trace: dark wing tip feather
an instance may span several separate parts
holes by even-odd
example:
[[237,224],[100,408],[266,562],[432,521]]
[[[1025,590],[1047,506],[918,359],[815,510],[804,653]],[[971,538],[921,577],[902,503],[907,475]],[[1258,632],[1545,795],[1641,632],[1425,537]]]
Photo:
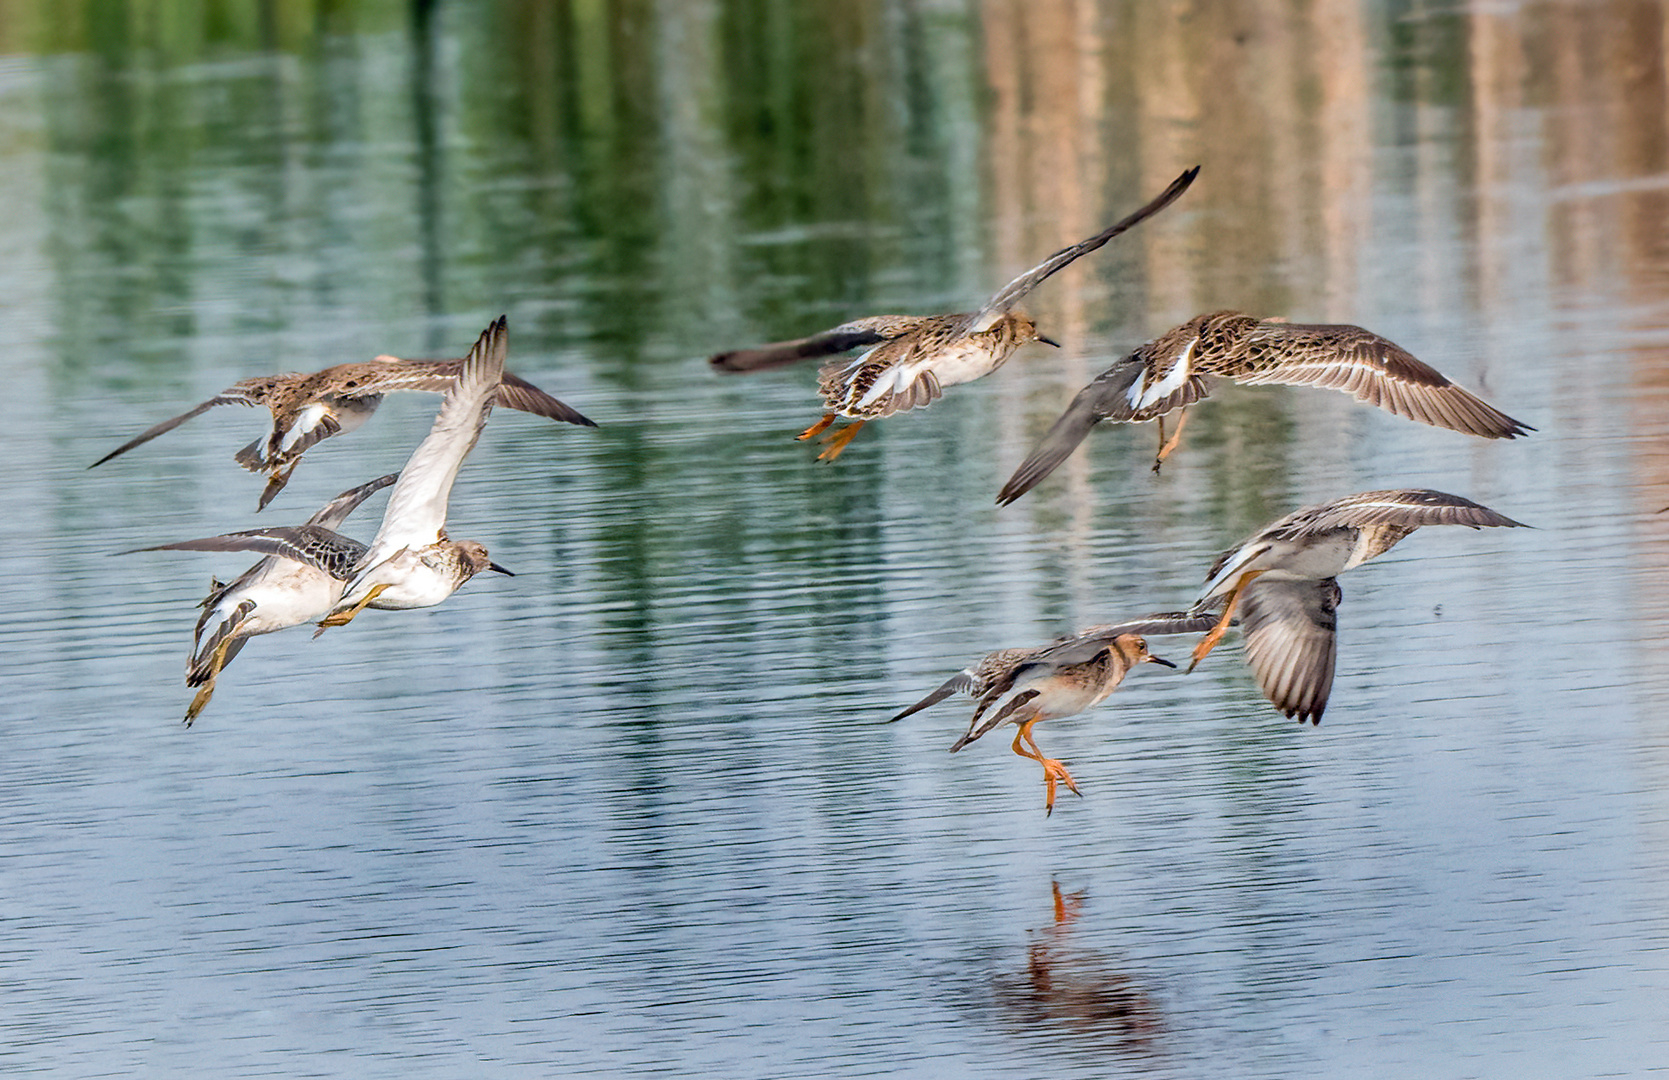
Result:
[[597,427],[596,423],[570,406],[520,377],[505,372],[496,394],[497,404],[513,409],[554,420],[580,426]]
[[1247,661],[1262,692],[1277,710],[1292,719],[1318,724],[1328,704],[1336,666],[1336,610],[1343,595],[1335,579],[1313,581],[1257,581],[1248,586],[1241,598],[1241,621]]
[[963,671],[953,676],[921,700],[890,717],[886,722],[894,723],[929,707],[957,693],[966,692],[972,689],[973,683],[971,672]]
[[872,320],[859,320],[857,324],[845,324],[828,331],[805,338],[768,344],[754,348],[721,352],[710,357],[708,363],[717,370],[728,373],[743,373],[770,369],[800,360],[832,355],[854,348],[881,343],[889,336],[875,325],[865,325]]
[[224,395],[218,395],[185,412],[161,422],[144,431],[94,462],[88,468],[94,468],[173,429],[218,405],[235,402],[249,404],[241,398],[228,397]]
[[1016,469],[997,496],[998,505],[1010,505],[1048,476],[1075,451],[1078,446],[1105,416],[1104,400],[1109,392],[1099,378],[1080,391],[1034,449]]

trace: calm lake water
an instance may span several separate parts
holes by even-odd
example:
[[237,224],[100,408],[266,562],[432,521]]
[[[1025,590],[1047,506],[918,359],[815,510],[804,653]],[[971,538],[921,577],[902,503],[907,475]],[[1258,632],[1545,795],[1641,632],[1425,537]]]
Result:
[[[0,799],[0,1065],[9,1076],[308,1076],[1583,1077],[1669,1070],[1669,513],[1669,258],[1669,99],[1663,4],[1609,0],[1587,4],[875,2],[257,5],[255,13],[0,2],[0,318],[5,326]],[[315,448],[265,515],[231,453],[262,430],[262,414],[221,408],[93,472],[86,466],[129,436],[247,376],[375,356],[459,355],[498,313],[510,316],[513,368],[599,421],[594,432],[496,412],[451,501],[452,534],[482,540],[518,577],[481,576],[435,610],[370,613],[314,642],[304,629],[252,641],[194,728],[181,726],[194,603],[252,558],[119,550],[305,517],[335,492],[399,466],[429,425],[437,398],[396,396],[365,429]],[[951,757],[965,698],[889,726],[882,721],[982,652],[1189,602],[1218,550],[1297,505],[1392,485],[1456,491],[1537,528],[1425,530],[1344,581],[1338,680],[1324,724],[1301,728],[1268,708],[1240,661],[1237,634],[1191,677],[1145,667],[1099,709],[1037,731],[1084,788],[1045,818],[1039,771],[994,735]],[[1182,451],[1152,477],[1153,427],[1106,429],[1030,496],[999,511],[994,493],[1079,386],[1146,337],[1214,307],[1372,327],[1540,430],[1497,444],[1409,423],[1322,391],[1226,387],[1195,413]],[[1131,210],[1196,162],[1202,178],[1173,209],[1047,283],[1028,306],[1062,351],[1036,347],[926,411],[872,425],[832,468],[790,437],[819,416],[812,366],[721,379],[704,356],[882,311],[966,310],[1014,273]],[[345,531],[373,534],[379,497]]]

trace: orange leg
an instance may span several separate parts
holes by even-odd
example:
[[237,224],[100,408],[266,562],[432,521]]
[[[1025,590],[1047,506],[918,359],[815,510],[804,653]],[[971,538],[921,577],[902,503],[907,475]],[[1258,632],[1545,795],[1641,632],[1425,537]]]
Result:
[[1254,570],[1243,574],[1236,585],[1226,598],[1222,615],[1216,624],[1196,646],[1193,652],[1193,659],[1187,671],[1191,672],[1213,649],[1227,630],[1238,601],[1246,586],[1265,570]]
[[809,440],[827,429],[838,418],[836,413],[827,413],[821,419],[796,437],[799,441]]
[[[1035,716],[1020,725],[1011,748],[1018,755],[1038,761],[1044,769],[1046,788],[1046,815],[1051,815],[1055,798],[1057,781],[1064,783],[1074,795],[1081,794],[1069,772],[1061,762],[1043,755],[1029,732],[1031,727],[1042,718]],[[1029,746],[1030,750],[1022,748],[1022,742]]]
[[1166,440],[1164,417],[1158,418],[1160,446],[1153,467],[1153,473],[1159,473],[1163,462],[1178,446],[1188,413],[1185,407],[1178,415],[1176,426],[1170,438]]
[[351,608],[344,611],[331,614],[319,622],[319,630],[313,636],[317,637],[324,629],[344,625],[350,622],[383,592],[390,587],[390,583],[380,583],[372,587],[365,596]]
[[837,458],[865,424],[866,420],[858,419],[837,432],[825,437],[826,448],[818,455],[817,460],[831,462]]

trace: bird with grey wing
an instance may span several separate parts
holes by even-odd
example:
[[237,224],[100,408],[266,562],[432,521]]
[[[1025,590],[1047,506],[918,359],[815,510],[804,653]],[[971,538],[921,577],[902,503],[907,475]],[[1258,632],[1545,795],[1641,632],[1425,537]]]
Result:
[[372,494],[395,483],[399,474],[390,474],[340,494],[302,525],[291,529],[270,529],[164,544],[135,550],[249,551],[249,537],[271,538],[271,553],[230,583],[213,582],[209,595],[198,605],[203,611],[196,624],[192,654],[187,665],[187,686],[199,688],[183,719],[188,728],[211,700],[219,674],[237,655],[250,637],[272,633],[326,616],[338,602],[365,547],[334,532]]
[[[93,463],[94,468],[171,430],[214,407],[229,404],[269,408],[273,430],[236,453],[235,460],[247,470],[268,475],[268,481],[257,506],[261,510],[284,488],[303,454],[324,439],[356,429],[374,413],[387,393],[405,391],[447,392],[464,365],[464,360],[407,360],[385,355],[370,361],[343,364],[312,373],[252,377],[239,382],[188,411],[153,426]],[[497,392],[497,404],[574,425],[596,427],[595,423],[569,406],[522,379],[507,373]]]
[[[1324,387],[1350,393],[1357,399],[1418,422],[1484,438],[1510,439],[1536,430],[1504,414],[1382,336],[1352,325],[1299,325],[1277,320],[1261,320],[1231,310],[1198,316],[1137,349],[1081,390],[1003,487],[996,500],[1004,506],[1015,501],[1059,467],[1099,422],[1137,423],[1158,420],[1159,444],[1155,472],[1179,443],[1187,408],[1207,396],[1217,378],[1250,385],[1277,384]],[[1181,409],[1172,436],[1166,438],[1164,416]]]
[[952,753],[1006,722],[1018,725],[1011,748],[1015,754],[1038,762],[1043,767],[1046,790],[1046,814],[1052,814],[1058,782],[1077,795],[1081,793],[1063,762],[1043,755],[1030,731],[1037,722],[1083,713],[1110,695],[1131,669],[1146,662],[1174,668],[1174,663],[1149,654],[1144,635],[1195,633],[1210,629],[1216,620],[1214,615],[1198,613],[1160,613],[1136,620],[1094,627],[1039,648],[995,650],[955,675],[917,703],[897,713],[888,722],[895,722],[959,693],[968,694],[978,701],[965,733],[950,747]]
[[818,436],[842,417],[852,422],[824,437],[825,446],[817,459],[833,462],[868,421],[932,404],[948,386],[980,379],[1003,365],[1017,348],[1032,341],[1057,344],[1041,334],[1032,319],[1016,309],[1021,300],[1053,274],[1170,205],[1190,186],[1200,170],[1196,167],[1183,173],[1155,200],[1100,233],[1057,252],[1008,283],[975,312],[924,316],[884,315],[854,320],[810,337],[720,353],[709,358],[713,368],[730,373],[759,371],[806,359],[833,356],[859,347],[866,350],[853,359],[836,359],[819,369],[819,391],[826,407],[824,417],[796,437],[803,441]]
[[368,546],[318,524],[260,529],[166,546],[196,550],[246,550],[303,563],[343,584],[330,606],[307,617],[320,617],[320,629],[347,624],[366,608],[407,609],[437,605],[476,574],[488,570],[511,576],[511,572],[491,560],[485,546],[474,540],[452,541],[445,529],[450,492],[465,458],[474,447],[494,406],[508,346],[507,322],[502,316],[483,332],[447,393],[430,431],[398,474],[378,534]]
[[1472,501],[1456,495],[1424,489],[1395,489],[1359,493],[1301,509],[1282,517],[1223,553],[1214,561],[1191,615],[1198,617],[1220,609],[1204,638],[1195,646],[1189,672],[1211,652],[1238,611],[1247,661],[1265,697],[1286,716],[1318,723],[1327,705],[1335,676],[1337,611],[1342,595],[1336,576],[1382,554],[1423,526],[1458,525],[1473,528],[1526,526]]

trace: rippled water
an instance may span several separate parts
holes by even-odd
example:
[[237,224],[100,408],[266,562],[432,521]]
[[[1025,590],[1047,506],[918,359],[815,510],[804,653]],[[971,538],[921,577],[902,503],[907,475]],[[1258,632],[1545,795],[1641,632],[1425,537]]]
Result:
[[[1669,130],[1660,6],[1624,3],[1431,11],[1420,5],[1147,7],[689,3],[568,15],[348,4],[304,22],[198,27],[139,17],[58,22],[0,6],[0,188],[6,198],[4,447],[0,829],[0,1063],[13,1075],[1470,1076],[1642,1075],[1669,1063],[1669,564]],[[370,614],[313,642],[303,630],[252,641],[189,731],[182,668],[202,588],[252,560],[121,549],[252,526],[260,483],[229,460],[261,427],[259,414],[221,408],[94,472],[85,466],[128,436],[248,375],[374,356],[459,354],[498,312],[511,317],[512,367],[598,420],[595,432],[497,412],[453,495],[451,523],[519,576],[483,575],[436,610]],[[1535,531],[1428,529],[1344,580],[1338,684],[1324,725],[1300,728],[1267,708],[1230,643],[1192,677],[1145,667],[1098,710],[1038,730],[1084,787],[1045,818],[1039,772],[994,736],[947,756],[968,712],[950,702],[891,727],[882,721],[981,652],[1190,601],[1216,551],[1297,504],[1398,484],[1454,490],[1536,526]],[[1199,410],[1163,477],[1151,476],[1152,428],[1110,429],[1020,504],[999,511],[993,494],[1078,386],[1144,337],[1213,306],[1369,325],[1541,430],[1497,445],[1399,421],[1325,392],[1225,388]],[[873,312],[967,305],[1048,250],[1099,229],[1198,160],[1203,178],[1176,208],[1039,291],[1033,310],[1067,349],[1037,349],[921,413],[870,426],[833,468],[789,437],[818,416],[809,366],[739,380],[709,374],[705,354]],[[298,521],[336,491],[399,466],[433,417],[433,397],[393,397],[366,428],[313,449],[266,518]],[[374,533],[379,498],[346,531]]]

